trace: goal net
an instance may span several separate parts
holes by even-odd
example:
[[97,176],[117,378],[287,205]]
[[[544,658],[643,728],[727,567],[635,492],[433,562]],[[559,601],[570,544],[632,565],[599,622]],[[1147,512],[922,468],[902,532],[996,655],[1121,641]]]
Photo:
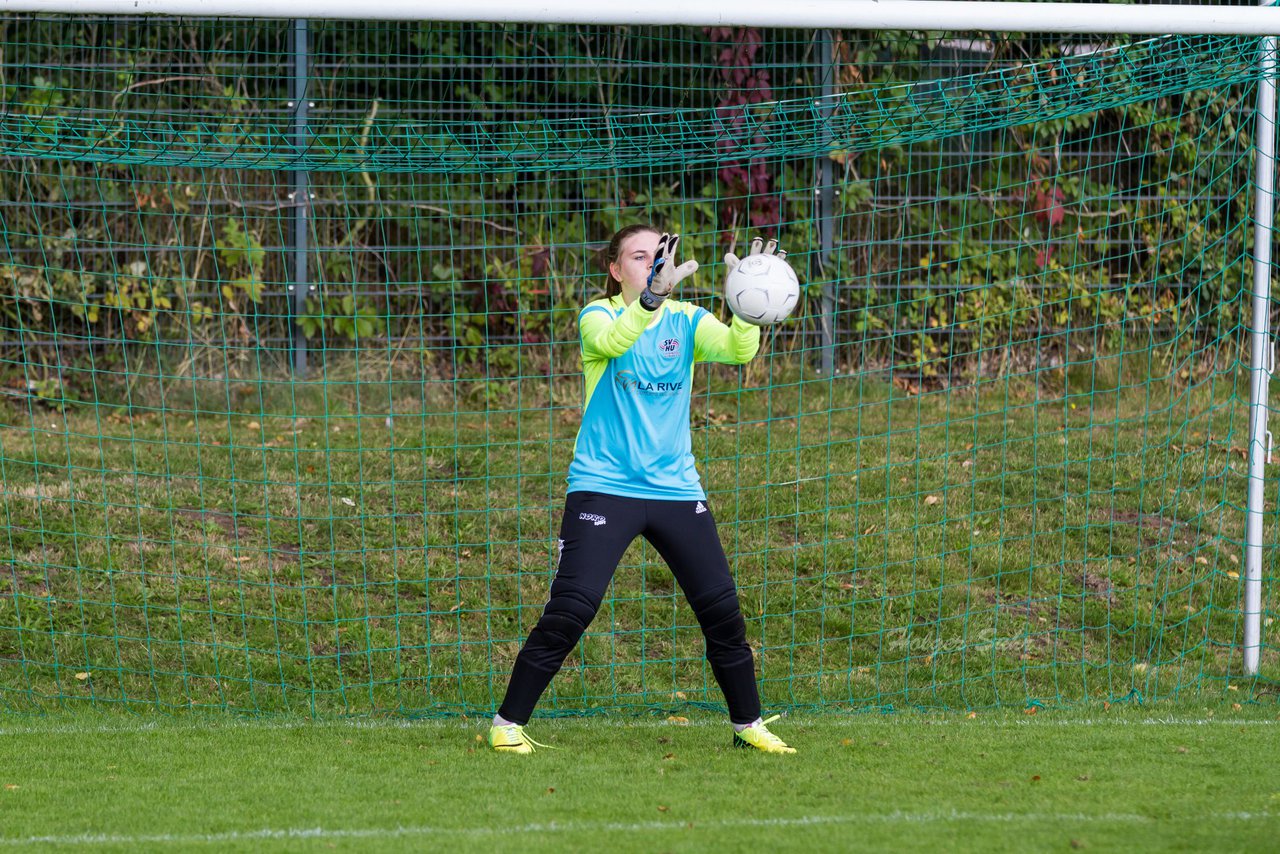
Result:
[[[701,366],[695,377],[693,448],[739,589],[767,708],[1030,706],[1248,693],[1259,683],[1241,673],[1241,561],[1249,431],[1248,329],[1259,39],[635,27],[28,16],[0,20],[0,479],[0,709],[22,711],[74,704],[261,712],[438,714],[493,711],[519,646],[539,616],[556,563],[556,534],[582,399],[576,311],[605,289],[599,254],[615,229],[639,221],[683,234],[682,253],[704,267],[679,294],[724,318],[721,255],[757,235],[778,237],[802,279],[803,304],[744,368]],[[542,702],[545,711],[678,710],[720,703],[693,615],[655,551],[639,540],[625,556],[599,616]],[[1260,678],[1277,678],[1271,606],[1265,614]]]

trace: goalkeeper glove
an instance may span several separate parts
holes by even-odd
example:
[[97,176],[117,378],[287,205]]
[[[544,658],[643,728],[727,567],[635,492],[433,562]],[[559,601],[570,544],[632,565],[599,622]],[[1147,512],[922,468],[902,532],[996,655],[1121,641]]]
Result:
[[[771,238],[766,245],[761,237],[757,237],[752,240],[748,256],[759,254],[772,254],[782,260],[787,256],[787,252],[777,248],[778,244],[777,240]],[[733,252],[725,253],[724,260],[728,272],[732,272],[741,261]]]
[[680,235],[663,233],[660,237],[645,289],[641,294],[639,299],[643,307],[651,311],[657,310],[679,282],[691,275],[699,268],[698,261],[692,259],[676,267],[674,259],[680,239]]

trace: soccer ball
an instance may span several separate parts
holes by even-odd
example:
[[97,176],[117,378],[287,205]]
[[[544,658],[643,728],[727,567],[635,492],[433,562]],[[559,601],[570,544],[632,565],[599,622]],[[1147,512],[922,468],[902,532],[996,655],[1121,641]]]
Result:
[[726,283],[726,300],[735,315],[748,323],[759,326],[776,324],[788,317],[797,307],[800,295],[800,287],[796,274],[785,260],[770,254],[754,254],[744,258],[729,272]]

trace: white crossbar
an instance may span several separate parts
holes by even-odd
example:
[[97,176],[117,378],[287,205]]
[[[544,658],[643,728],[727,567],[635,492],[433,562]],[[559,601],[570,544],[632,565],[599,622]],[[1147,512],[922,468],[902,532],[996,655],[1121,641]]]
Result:
[[503,0],[370,0],[361,4],[344,0],[0,0],[0,13],[136,14],[284,18],[661,25],[665,24],[948,31],[1005,31],[1167,34],[1280,35],[1280,7],[999,2],[958,2],[954,0],[713,0],[616,0],[604,4],[596,0]]

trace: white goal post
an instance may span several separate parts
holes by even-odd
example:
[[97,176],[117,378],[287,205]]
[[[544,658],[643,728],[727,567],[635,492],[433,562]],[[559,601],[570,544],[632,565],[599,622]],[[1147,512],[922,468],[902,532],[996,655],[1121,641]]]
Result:
[[909,30],[932,32],[1001,31],[1102,34],[1261,36],[1258,109],[1255,126],[1256,174],[1253,295],[1249,329],[1251,342],[1251,379],[1247,509],[1244,536],[1245,565],[1243,658],[1246,674],[1258,673],[1261,644],[1261,601],[1266,466],[1272,439],[1267,427],[1269,379],[1276,363],[1269,322],[1275,171],[1276,93],[1276,36],[1280,34],[1280,6],[1143,5],[935,0],[675,0],[474,0],[463,3],[435,0],[372,0],[358,5],[347,0],[0,0],[0,13],[107,15],[152,15],[294,19],[397,20],[624,25],[750,26],[818,29]]
[[671,24],[698,26],[733,25],[772,27],[950,31],[1017,31],[1081,33],[1280,36],[1280,6],[1136,5],[1016,2],[961,2],[957,0],[735,0],[625,0],[607,3],[590,0],[474,0],[462,3],[433,0],[378,0],[358,5],[345,0],[0,0],[0,12],[93,14],[141,14],[277,18],[660,25]]

